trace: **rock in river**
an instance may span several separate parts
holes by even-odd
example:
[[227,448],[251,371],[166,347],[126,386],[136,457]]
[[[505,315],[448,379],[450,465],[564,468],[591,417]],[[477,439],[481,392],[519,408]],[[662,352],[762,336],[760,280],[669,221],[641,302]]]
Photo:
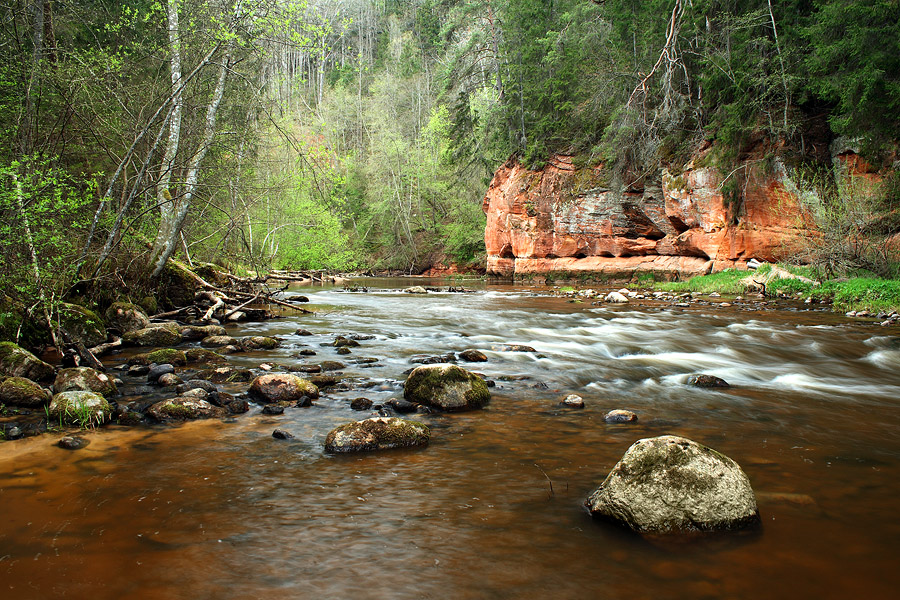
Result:
[[214,406],[207,401],[189,397],[178,397],[161,401],[154,404],[147,410],[147,414],[158,421],[163,422],[171,420],[188,420],[225,417],[227,413],[225,409]]
[[333,453],[339,453],[360,452],[419,446],[424,446],[428,444],[430,436],[430,431],[428,427],[421,423],[393,417],[387,418],[379,417],[345,424],[331,431],[326,438],[325,447],[326,452]]
[[741,528],[759,522],[756,499],[747,477],[735,461],[709,448],[682,437],[669,435],[639,440],[632,445],[603,482],[588,498],[585,504],[594,516],[606,518],[643,533],[663,533],[699,530],[703,531]]
[[276,374],[268,374],[256,377],[251,384],[249,394],[254,398],[264,403],[294,402],[304,396],[319,398],[319,389],[309,381],[288,373],[278,373]]
[[53,386],[54,392],[58,393],[70,391],[91,391],[109,397],[116,394],[118,390],[112,379],[105,374],[88,367],[76,367],[63,369],[58,373]]
[[470,372],[455,365],[445,364],[419,366],[409,374],[404,387],[404,398],[408,401],[432,407],[443,411],[456,412],[483,408],[490,401],[490,393],[483,379]]
[[689,377],[687,381],[688,385],[704,388],[725,388],[731,386],[724,380],[715,376],[704,374],[696,374]]
[[625,423],[636,422],[638,419],[637,415],[632,411],[621,409],[615,409],[608,412],[604,417],[604,421],[607,423]]
[[110,405],[102,395],[88,391],[66,391],[56,394],[52,399],[48,409],[50,420],[54,421],[58,420],[65,423],[78,424],[86,426],[102,423],[109,419],[112,413]]

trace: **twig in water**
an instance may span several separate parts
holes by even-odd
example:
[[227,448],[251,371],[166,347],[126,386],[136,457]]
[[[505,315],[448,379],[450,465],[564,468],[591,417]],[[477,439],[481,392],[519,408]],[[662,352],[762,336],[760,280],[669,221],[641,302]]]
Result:
[[550,478],[544,470],[538,463],[534,463],[534,466],[544,475],[548,482],[549,486],[549,492],[548,499],[552,498],[554,495],[552,480]]

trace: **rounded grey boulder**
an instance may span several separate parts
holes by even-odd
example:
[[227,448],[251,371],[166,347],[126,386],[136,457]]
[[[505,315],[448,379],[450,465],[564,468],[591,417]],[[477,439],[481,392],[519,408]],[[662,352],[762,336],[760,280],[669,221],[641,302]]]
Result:
[[630,447],[597,490],[590,495],[585,503],[593,516],[609,519],[642,533],[660,533],[738,529],[759,522],[759,515],[755,496],[747,477],[736,462],[714,450],[682,437],[668,435],[638,440]]

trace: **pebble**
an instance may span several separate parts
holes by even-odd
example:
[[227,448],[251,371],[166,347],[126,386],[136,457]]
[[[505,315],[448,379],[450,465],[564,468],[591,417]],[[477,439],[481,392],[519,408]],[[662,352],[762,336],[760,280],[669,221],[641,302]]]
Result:
[[164,364],[156,365],[149,367],[147,374],[147,381],[151,383],[157,382],[162,375],[175,372],[175,369],[173,365],[166,363]]
[[263,407],[262,414],[269,415],[282,415],[284,412],[284,407],[273,404],[268,404]]

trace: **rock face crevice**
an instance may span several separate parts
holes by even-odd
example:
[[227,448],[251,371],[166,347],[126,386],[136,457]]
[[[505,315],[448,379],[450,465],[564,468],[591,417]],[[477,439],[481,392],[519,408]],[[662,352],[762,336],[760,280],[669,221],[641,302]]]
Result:
[[529,170],[513,158],[497,170],[482,204],[487,217],[485,236],[488,274],[496,276],[594,272],[605,274],[649,272],[671,276],[692,276],[743,265],[752,258],[772,263],[798,252],[812,233],[812,221],[789,181],[787,171],[777,159],[764,169],[760,161],[748,163],[742,171],[738,201],[730,201],[723,191],[730,175],[703,164],[708,147],[676,174],[665,170],[654,180],[647,180],[641,188],[612,189],[601,166],[577,168],[571,156],[557,155],[541,170]]

